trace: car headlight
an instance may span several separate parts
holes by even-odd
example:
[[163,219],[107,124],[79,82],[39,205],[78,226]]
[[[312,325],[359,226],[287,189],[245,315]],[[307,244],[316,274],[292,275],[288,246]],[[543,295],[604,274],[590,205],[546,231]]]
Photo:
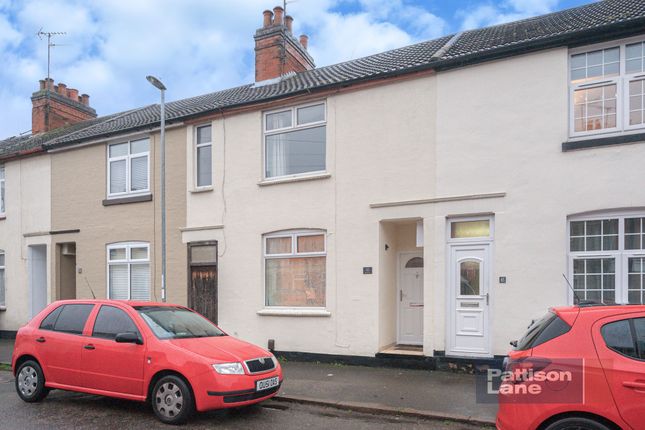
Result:
[[227,375],[235,375],[244,374],[244,370],[241,363],[236,362],[232,363],[214,364],[212,365],[215,371],[220,374]]

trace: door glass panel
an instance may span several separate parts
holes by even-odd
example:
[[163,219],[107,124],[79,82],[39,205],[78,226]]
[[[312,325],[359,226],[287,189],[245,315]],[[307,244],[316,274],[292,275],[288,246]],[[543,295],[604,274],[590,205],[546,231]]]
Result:
[[214,245],[205,245],[203,246],[195,246],[191,247],[191,263],[217,263],[217,247]]
[[102,306],[97,316],[94,326],[92,336],[113,340],[115,339],[117,334],[124,333],[133,333],[138,334],[138,330],[130,317],[122,310],[112,306]]
[[480,295],[480,263],[476,261],[465,261],[460,263],[460,295]]
[[490,220],[477,220],[475,221],[471,221],[451,222],[451,238],[462,238],[485,237],[490,237]]
[[406,263],[405,268],[423,268],[423,258],[419,257],[413,257]]
[[632,357],[636,357],[635,347],[629,324],[629,320],[621,320],[604,325],[601,330],[601,333],[607,347],[621,354]]
[[56,321],[54,328],[55,331],[76,334],[82,334],[87,319],[94,306],[90,304],[75,304],[73,305],[64,305],[62,310]]

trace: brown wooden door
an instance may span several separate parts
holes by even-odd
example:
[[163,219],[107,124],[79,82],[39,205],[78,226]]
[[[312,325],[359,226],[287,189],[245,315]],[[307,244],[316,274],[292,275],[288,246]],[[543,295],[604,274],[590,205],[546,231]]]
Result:
[[188,244],[188,266],[189,270],[188,289],[188,305],[193,309],[217,324],[218,320],[218,307],[217,242],[193,242]]
[[217,266],[193,266],[191,269],[191,284],[189,294],[189,306],[212,321],[217,324],[217,311],[218,307],[217,292]]

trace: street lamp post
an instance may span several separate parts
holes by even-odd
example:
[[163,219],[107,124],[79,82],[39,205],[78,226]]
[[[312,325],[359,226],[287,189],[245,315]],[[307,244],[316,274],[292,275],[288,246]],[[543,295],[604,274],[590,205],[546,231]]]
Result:
[[161,163],[161,182],[160,186],[161,192],[161,246],[162,260],[161,264],[162,268],[161,281],[161,290],[162,302],[166,302],[166,215],[165,192],[165,94],[166,88],[162,82],[154,76],[149,75],[145,78],[154,86],[160,90],[160,141]]

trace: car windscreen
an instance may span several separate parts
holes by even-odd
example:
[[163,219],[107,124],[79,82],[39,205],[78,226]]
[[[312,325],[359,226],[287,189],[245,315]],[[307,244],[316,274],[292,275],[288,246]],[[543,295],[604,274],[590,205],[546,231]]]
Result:
[[224,336],[226,335],[212,323],[203,317],[196,313],[184,308],[167,306],[139,306],[134,307],[145,322],[159,339],[177,339],[207,337]]
[[564,334],[568,332],[571,328],[567,323],[562,320],[559,316],[552,312],[548,312],[544,316],[530,325],[525,335],[519,340],[515,349],[518,350],[526,350],[532,348]]

